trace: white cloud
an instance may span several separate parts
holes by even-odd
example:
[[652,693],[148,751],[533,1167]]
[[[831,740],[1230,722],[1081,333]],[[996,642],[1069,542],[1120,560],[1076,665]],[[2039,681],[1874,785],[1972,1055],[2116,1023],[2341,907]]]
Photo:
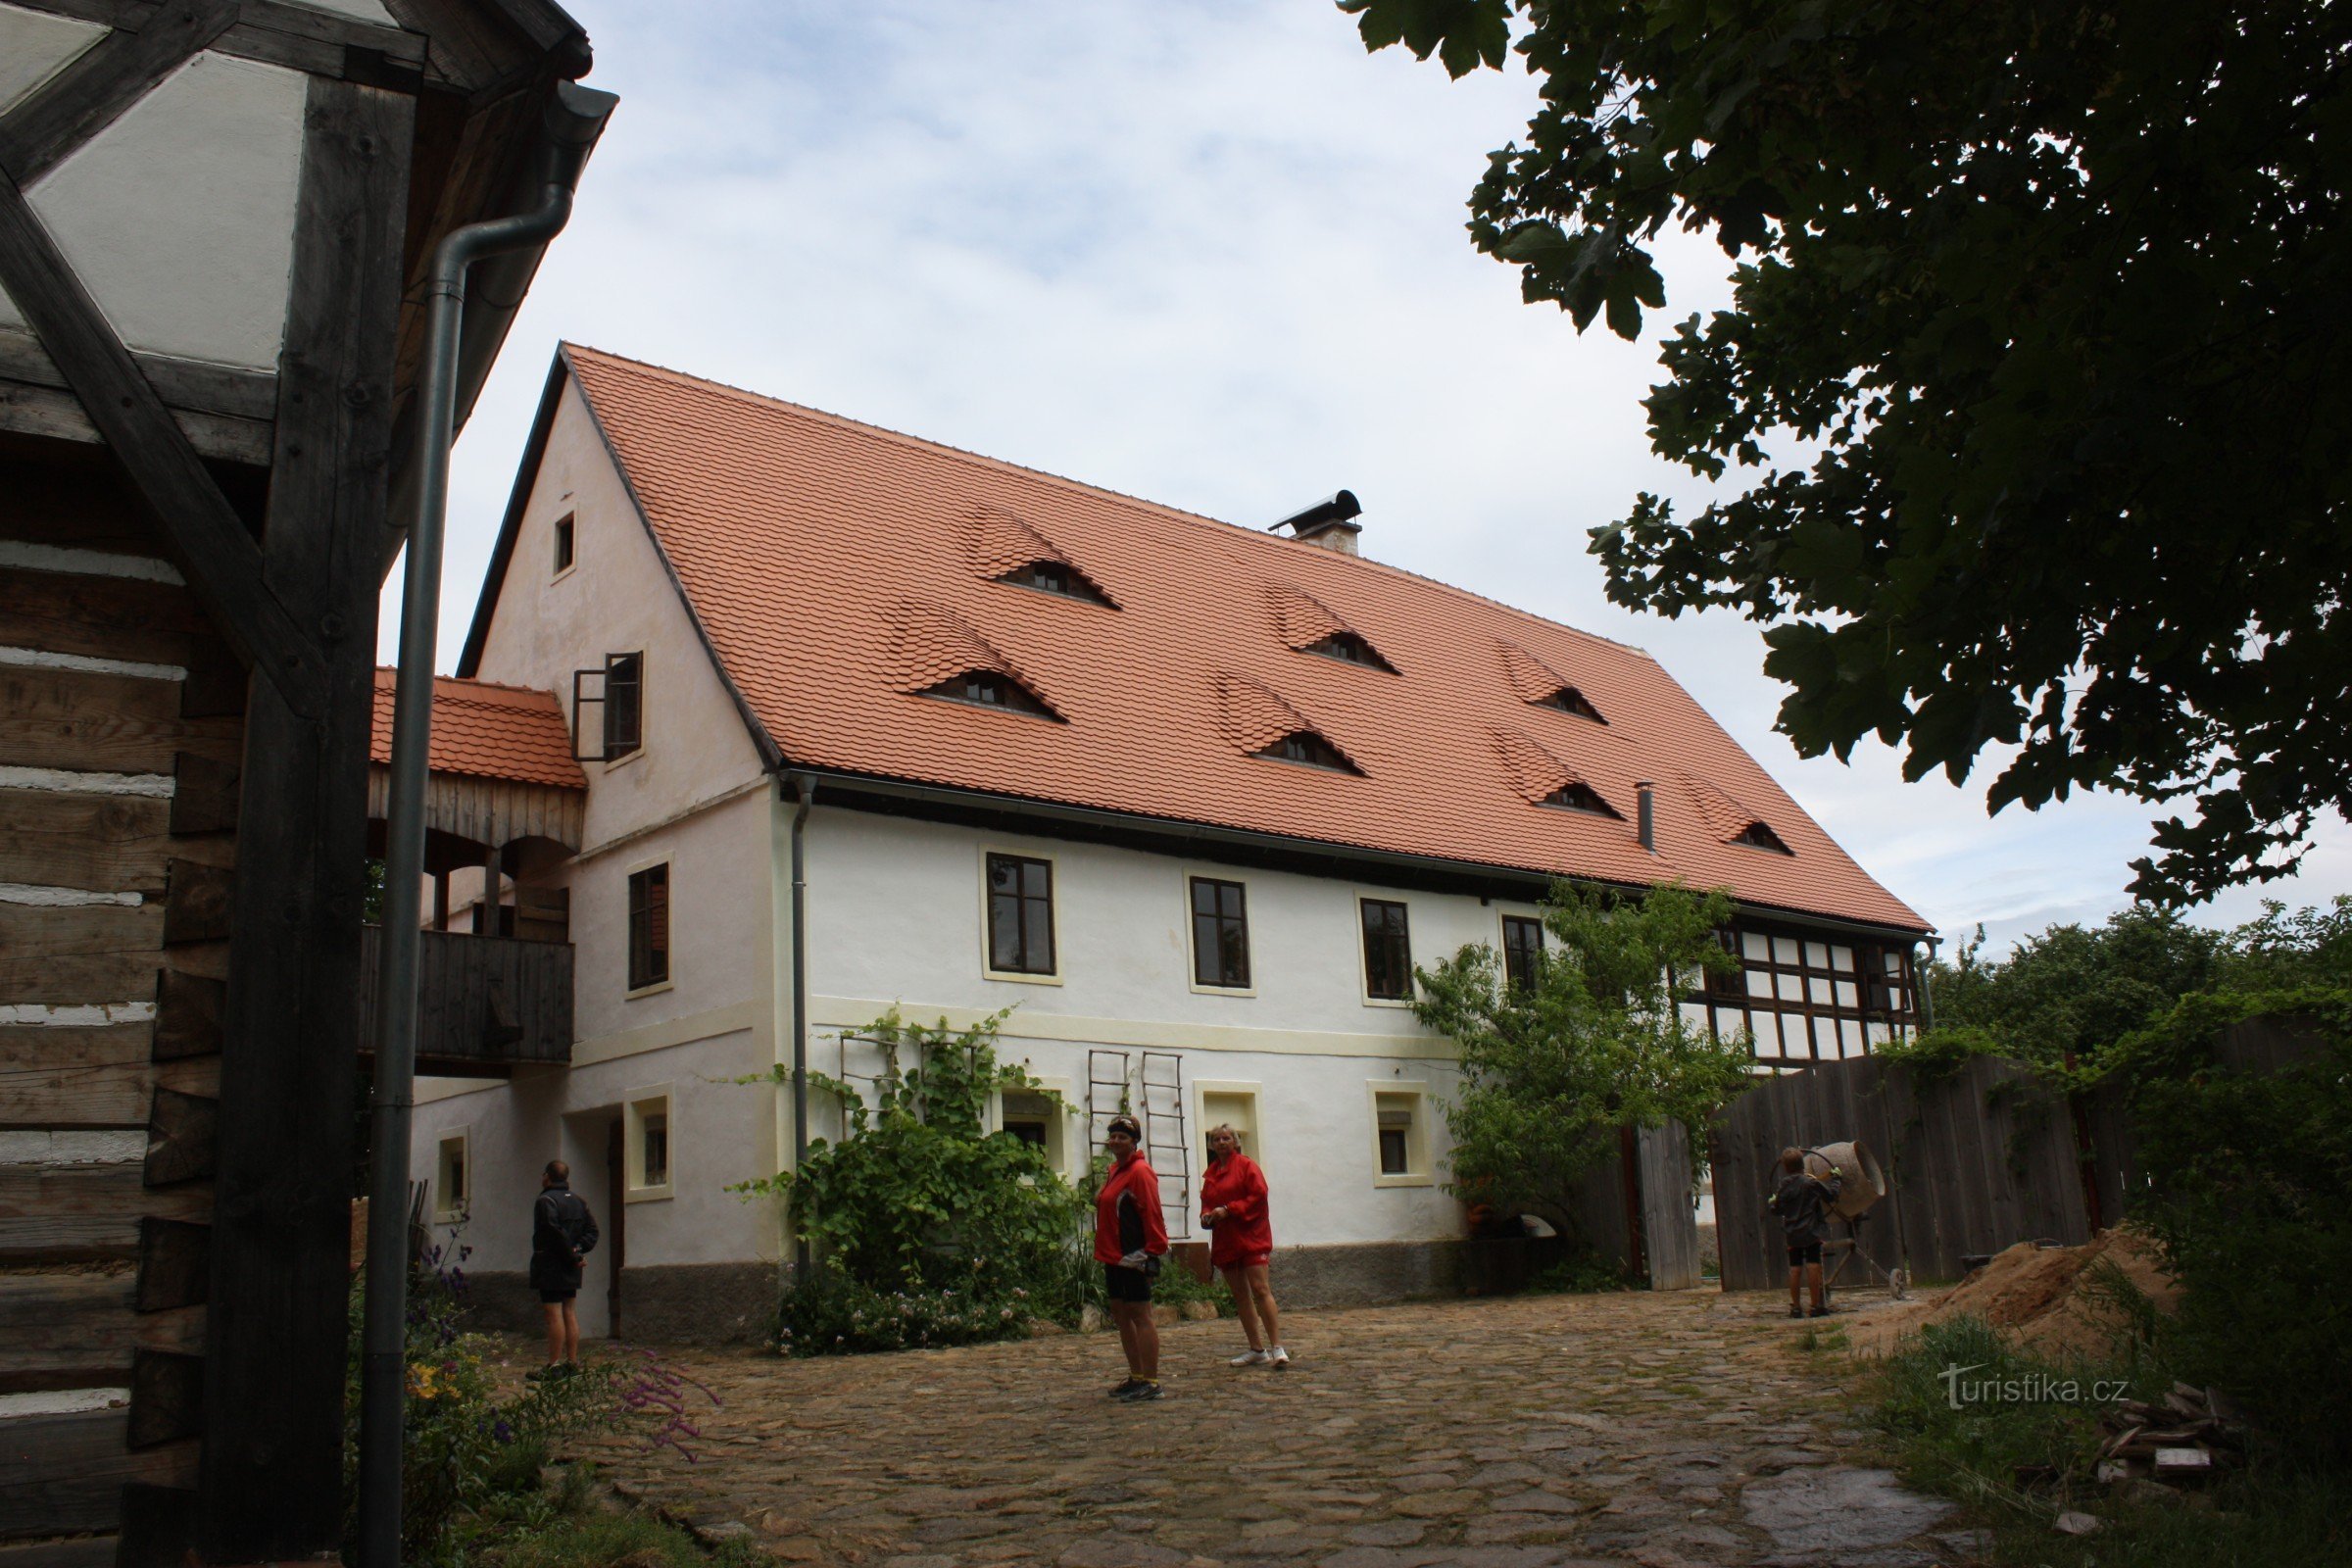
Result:
[[[1761,676],[1761,640],[1737,617],[1639,618],[1606,604],[1583,530],[1617,518],[1643,488],[1692,503],[1703,489],[1649,454],[1640,401],[1657,375],[1655,337],[1634,346],[1519,301],[1515,271],[1474,254],[1461,225],[1487,152],[1516,134],[1535,99],[1525,78],[1485,74],[1458,83],[1396,50],[1367,57],[1347,18],[1316,4],[1040,0],[1018,6],[573,0],[599,50],[593,80],[623,100],[456,458],[441,665],[454,662],[553,344],[562,336],[1239,522],[1267,522],[1345,484],[1363,498],[1369,554],[1651,651],[1861,861],[1951,936],[1984,920],[1995,947],[2056,919],[2097,919],[2122,904],[2129,859],[2145,851],[2147,812],[2111,798],[1985,819],[1980,785],[1902,784],[1891,753],[1803,761],[1770,728],[1781,691]],[[1727,298],[1724,258],[1704,241],[1674,234],[1662,248],[1673,319]],[[2286,899],[2301,903],[2352,889],[2352,833],[2335,824]],[[2223,901],[2207,918],[2258,913],[2258,890]]]

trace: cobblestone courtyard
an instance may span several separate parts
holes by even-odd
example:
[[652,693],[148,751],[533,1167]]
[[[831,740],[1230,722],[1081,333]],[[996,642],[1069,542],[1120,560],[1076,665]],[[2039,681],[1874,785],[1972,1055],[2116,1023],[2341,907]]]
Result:
[[680,1356],[725,1402],[703,1420],[699,1464],[668,1454],[605,1456],[625,1491],[717,1536],[743,1536],[780,1560],[869,1568],[977,1568],[1005,1563],[1073,1568],[1199,1568],[1265,1563],[1337,1568],[1562,1568],[1580,1562],[1918,1566],[1971,1561],[1973,1543],[1941,1504],[1906,1494],[1868,1463],[1869,1440],[1790,1343],[1800,1330],[1771,1298],[1696,1293],[1456,1301],[1299,1314],[1285,1326],[1298,1365],[1284,1373],[1225,1366],[1242,1342],[1233,1323],[1194,1323],[1163,1331],[1165,1400],[1127,1407],[1102,1396],[1121,1372],[1114,1336],[1070,1336],[944,1351],[798,1361],[701,1351]]

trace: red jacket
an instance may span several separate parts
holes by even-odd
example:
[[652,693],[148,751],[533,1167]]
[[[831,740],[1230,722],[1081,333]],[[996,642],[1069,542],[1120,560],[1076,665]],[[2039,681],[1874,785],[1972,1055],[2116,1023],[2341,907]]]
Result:
[[[1135,1242],[1147,1254],[1164,1254],[1169,1247],[1156,1175],[1139,1152],[1113,1168],[1104,1178],[1097,1197],[1095,1258],[1102,1263],[1114,1264],[1137,1247],[1121,1245],[1123,1240]],[[1127,1211],[1124,1238],[1121,1211],[1123,1198]]]
[[1269,1253],[1273,1248],[1268,1211],[1268,1187],[1260,1166],[1239,1152],[1223,1159],[1208,1163],[1201,1182],[1201,1210],[1203,1217],[1220,1206],[1229,1212],[1211,1228],[1211,1266],[1226,1267]]

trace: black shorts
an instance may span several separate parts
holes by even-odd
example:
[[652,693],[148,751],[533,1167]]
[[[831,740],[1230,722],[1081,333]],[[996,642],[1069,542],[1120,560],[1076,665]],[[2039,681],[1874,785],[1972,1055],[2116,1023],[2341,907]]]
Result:
[[1816,1242],[1788,1245],[1787,1249],[1788,1263],[1791,1268],[1807,1264],[1820,1264],[1822,1260],[1822,1243]]
[[576,1290],[543,1290],[538,1293],[542,1304],[560,1304],[568,1302],[574,1299],[577,1294]]
[[1113,1264],[1105,1264],[1104,1269],[1106,1292],[1109,1299],[1115,1302],[1150,1302],[1152,1296],[1152,1279],[1146,1272]]

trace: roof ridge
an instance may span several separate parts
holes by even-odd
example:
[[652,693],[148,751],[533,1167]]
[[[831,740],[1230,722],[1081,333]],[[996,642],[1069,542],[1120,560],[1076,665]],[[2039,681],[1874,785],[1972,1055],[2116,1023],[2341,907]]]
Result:
[[[560,340],[559,352],[584,355],[621,367],[811,417],[848,433],[945,456],[994,470],[1038,479],[1192,525],[1227,531],[1268,548],[1312,550],[1328,557],[1335,554],[1324,547],[1275,535],[1260,527],[1235,523],[1089,482],[799,403],[790,400],[567,340]],[[1395,574],[1493,608],[1513,616],[1657,662],[1645,649],[1565,623],[1445,580],[1369,557],[1350,555],[1339,558],[1364,568]]]

